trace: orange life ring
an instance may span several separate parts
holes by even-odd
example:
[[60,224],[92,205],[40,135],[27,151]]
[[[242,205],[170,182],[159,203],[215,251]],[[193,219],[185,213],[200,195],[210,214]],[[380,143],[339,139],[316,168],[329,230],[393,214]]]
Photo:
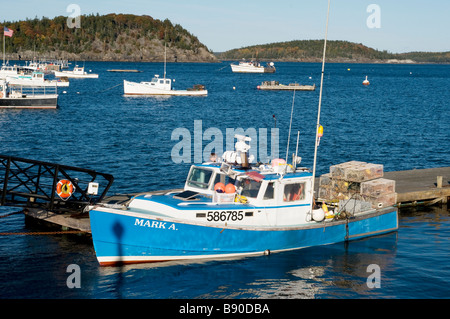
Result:
[[57,185],[56,187],[56,191],[58,195],[59,196],[63,199],[67,199],[68,198],[73,194],[74,188],[73,184],[68,180],[60,180]]
[[0,92],[0,98],[4,97],[3,96],[3,92]]

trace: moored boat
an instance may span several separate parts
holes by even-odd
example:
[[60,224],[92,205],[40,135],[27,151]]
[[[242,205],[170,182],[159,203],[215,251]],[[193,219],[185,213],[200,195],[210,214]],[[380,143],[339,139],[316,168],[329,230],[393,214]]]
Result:
[[62,87],[68,87],[70,83],[66,77],[62,77],[57,80],[49,80],[45,78],[45,74],[43,72],[39,72],[35,71],[30,75],[26,75],[8,76],[7,79],[10,85],[34,86],[40,86],[55,87],[53,86]]
[[57,90],[56,86],[52,88],[40,87],[33,87],[15,86],[9,85],[7,81],[1,79],[0,84],[0,108],[15,108],[38,109],[53,109],[57,108],[58,98]]
[[244,60],[242,61],[241,61],[237,64],[230,64],[233,73],[273,73],[277,70],[276,69],[273,62],[268,63],[266,66],[262,66],[260,62],[258,60],[254,60],[248,61]]
[[90,210],[90,223],[93,243],[98,262],[102,265],[129,263],[226,258],[259,255],[353,240],[398,230],[398,213],[396,207],[388,206],[354,205],[350,210],[346,202],[342,203],[331,198],[319,204],[314,195],[317,148],[323,132],[319,124],[326,46],[326,35],[325,42],[315,144],[313,171],[297,166],[299,162],[296,153],[292,165],[281,159],[274,159],[268,164],[252,164],[254,160],[249,154],[250,145],[246,144],[251,138],[238,135],[235,150],[225,152],[219,161],[212,159],[208,162],[191,166],[182,191],[170,191],[160,194],[140,193],[122,205],[101,203]]
[[84,71],[84,67],[79,67],[77,64],[72,71],[53,71],[56,78],[57,77],[77,78],[98,78],[99,76],[98,74],[90,73]]
[[258,90],[285,90],[292,91],[290,90],[307,91],[314,91],[315,89],[315,84],[311,85],[301,85],[297,83],[291,83],[288,85],[281,84],[277,81],[263,81],[260,86],[259,84],[257,87]]
[[225,153],[221,162],[208,162],[191,167],[182,191],[168,192],[158,195],[145,193],[135,196],[126,205],[119,207],[100,205],[90,211],[91,232],[98,261],[103,266],[124,263],[156,262],[175,260],[204,259],[259,255],[351,240],[393,231],[398,228],[397,209],[393,207],[374,208],[342,214],[342,207],[328,206],[325,210],[313,200],[313,175],[305,168],[297,168],[279,159],[273,160],[271,165],[251,165],[247,152],[242,150],[242,138],[238,136],[237,151]]
[[208,92],[203,85],[194,85],[192,88],[184,90],[176,90],[172,88],[172,79],[166,78],[160,78],[159,75],[155,75],[151,81],[135,82],[124,80],[124,95],[158,95],[181,96],[206,96]]

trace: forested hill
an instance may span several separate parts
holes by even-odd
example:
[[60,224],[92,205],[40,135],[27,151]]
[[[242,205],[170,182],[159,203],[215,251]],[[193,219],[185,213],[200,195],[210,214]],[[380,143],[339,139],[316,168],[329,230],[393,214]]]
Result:
[[[450,63],[450,52],[440,52],[436,53],[424,52],[416,52],[397,54],[373,49],[361,44],[344,41],[327,41],[327,48],[326,57],[328,62],[358,62],[362,63],[383,62],[404,63],[423,62]],[[226,60],[234,60],[256,58],[261,60],[280,61],[291,61],[318,62],[322,60],[324,40],[295,40],[295,41],[271,43],[270,44],[258,45],[235,49],[216,54],[219,59]]]
[[76,60],[119,61],[164,61],[164,43],[167,48],[167,61],[190,62],[214,62],[218,60],[198,39],[178,24],[174,25],[167,19],[163,21],[153,18],[147,15],[116,14],[96,15],[81,15],[79,28],[69,28],[67,24],[67,17],[59,16],[52,19],[43,17],[21,21],[0,23],[0,30],[5,26],[14,31],[13,36],[6,39],[6,54],[9,59],[18,59],[20,54],[21,59],[29,59],[35,56],[40,57]]

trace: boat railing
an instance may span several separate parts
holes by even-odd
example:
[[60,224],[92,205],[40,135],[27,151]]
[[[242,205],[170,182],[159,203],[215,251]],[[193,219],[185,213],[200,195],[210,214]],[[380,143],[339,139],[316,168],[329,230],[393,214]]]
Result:
[[30,86],[18,84],[8,84],[9,90],[10,90],[10,94],[14,92],[18,93],[22,95],[22,97],[30,97],[46,95],[56,95],[58,91],[57,84],[56,82],[54,86],[40,86],[38,85],[34,86]]

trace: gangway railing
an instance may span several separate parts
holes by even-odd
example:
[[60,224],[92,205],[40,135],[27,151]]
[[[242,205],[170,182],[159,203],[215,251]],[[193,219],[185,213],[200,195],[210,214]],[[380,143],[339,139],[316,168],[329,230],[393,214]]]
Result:
[[58,164],[10,156],[0,155],[0,187],[2,187],[0,195],[0,205],[5,206],[13,206],[45,209],[50,211],[63,213],[66,212],[83,212],[86,206],[90,205],[94,205],[102,200],[111,186],[114,179],[112,175],[98,172],[93,170]]

